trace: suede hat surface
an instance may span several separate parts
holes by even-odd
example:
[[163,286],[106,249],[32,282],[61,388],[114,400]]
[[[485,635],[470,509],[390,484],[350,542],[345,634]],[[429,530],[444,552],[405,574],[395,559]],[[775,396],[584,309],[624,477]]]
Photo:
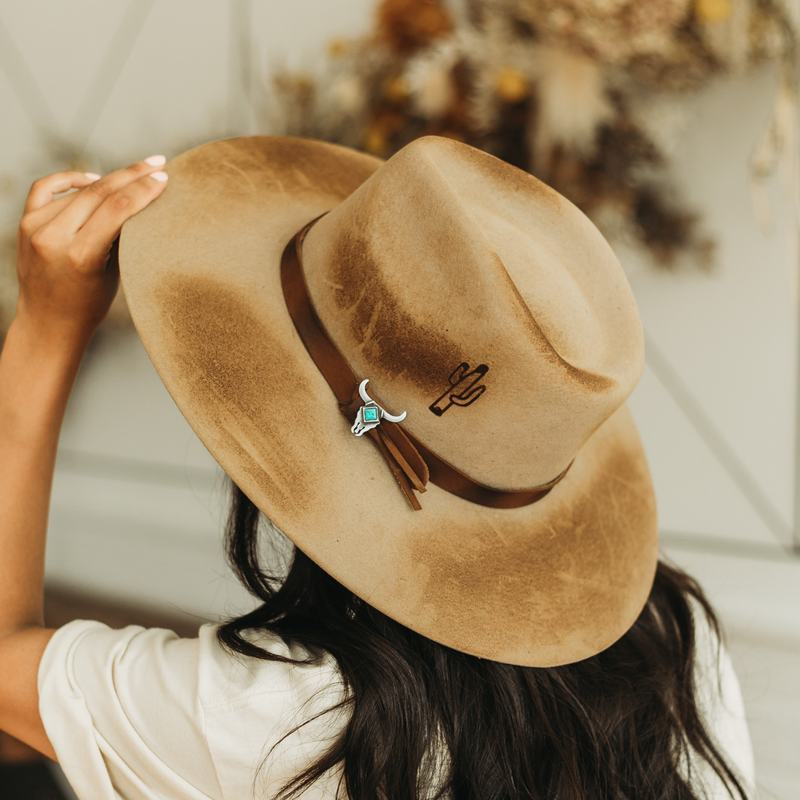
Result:
[[[644,362],[643,333],[633,297],[616,256],[591,222],[567,200],[528,174],[469,146],[432,136],[415,141],[386,162],[334,145],[285,137],[252,137],[207,143],[168,162],[169,185],[159,199],[123,226],[119,254],[122,282],[134,322],[156,369],[185,417],[217,461],[251,499],[299,548],[358,596],[410,629],[457,650],[504,663],[550,667],[589,658],[612,644],[632,626],[649,596],[657,561],[657,528],[654,496],[646,459],[625,401],[639,380]],[[567,472],[545,497],[520,508],[493,508],[473,503],[430,483],[413,511],[379,449],[354,433],[289,314],[281,283],[281,254],[299,230],[324,213],[302,242],[302,269],[313,309],[338,352],[392,415],[408,412],[402,424],[417,440],[475,482],[504,492],[536,488]]]

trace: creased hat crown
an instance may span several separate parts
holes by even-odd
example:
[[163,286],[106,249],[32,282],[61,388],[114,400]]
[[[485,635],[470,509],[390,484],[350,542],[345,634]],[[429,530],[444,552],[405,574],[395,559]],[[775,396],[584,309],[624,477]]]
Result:
[[312,300],[327,332],[358,375],[370,378],[370,385],[390,408],[408,410],[407,427],[424,443],[471,478],[498,489],[517,489],[542,485],[562,472],[597,428],[622,404],[639,380],[643,364],[642,331],[634,300],[616,256],[591,222],[569,202],[536,179],[491,156],[448,140],[428,137],[406,147],[313,228],[304,245],[304,268]]

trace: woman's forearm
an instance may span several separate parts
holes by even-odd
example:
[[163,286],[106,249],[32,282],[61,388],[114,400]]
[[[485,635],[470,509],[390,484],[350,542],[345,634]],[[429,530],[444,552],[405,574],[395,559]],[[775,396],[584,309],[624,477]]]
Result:
[[63,331],[43,331],[22,315],[17,316],[10,327],[0,358],[0,637],[31,626],[42,625],[44,566],[50,496],[59,434],[69,394],[79,367],[85,343]]
[[44,560],[50,497],[59,432],[67,402],[87,342],[107,312],[119,285],[118,271],[108,255],[123,223],[157,197],[166,187],[167,174],[156,170],[166,162],[164,156],[156,156],[102,178],[91,173],[59,172],[35,182],[27,198],[17,240],[17,271],[20,289],[17,315],[8,333],[0,359],[0,638],[42,622]]

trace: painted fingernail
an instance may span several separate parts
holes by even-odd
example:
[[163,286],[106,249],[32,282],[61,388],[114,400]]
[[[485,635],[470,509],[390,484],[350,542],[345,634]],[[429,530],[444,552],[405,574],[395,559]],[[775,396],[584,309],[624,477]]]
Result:
[[149,157],[145,159],[145,163],[151,166],[163,166],[166,162],[166,157],[163,155],[155,155]]
[[86,177],[92,181],[96,181],[102,177],[98,174],[89,172],[85,172],[87,173],[84,173]]
[[166,182],[168,179],[168,174],[162,171],[157,172],[153,173],[149,176],[159,182]]

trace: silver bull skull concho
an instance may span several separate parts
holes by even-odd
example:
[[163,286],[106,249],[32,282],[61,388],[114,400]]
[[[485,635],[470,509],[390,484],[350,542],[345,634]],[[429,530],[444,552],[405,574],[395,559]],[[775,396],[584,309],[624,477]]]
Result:
[[360,384],[358,390],[361,398],[365,405],[358,409],[355,422],[351,428],[351,430],[356,436],[360,436],[379,425],[383,418],[390,422],[398,423],[405,419],[407,411],[398,416],[393,415],[389,413],[379,405],[367,394],[366,389],[369,379],[364,379]]

